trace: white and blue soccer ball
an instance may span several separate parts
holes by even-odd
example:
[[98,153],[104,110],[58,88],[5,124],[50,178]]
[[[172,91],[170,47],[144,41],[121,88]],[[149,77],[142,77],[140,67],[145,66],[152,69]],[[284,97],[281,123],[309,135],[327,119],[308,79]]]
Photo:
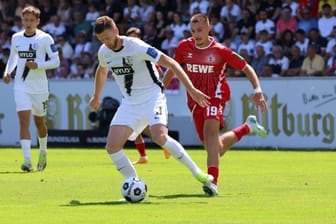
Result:
[[127,179],[122,183],[121,190],[122,194],[126,201],[133,203],[136,203],[141,201],[145,198],[147,191],[147,186],[143,179],[142,179],[138,177],[131,177]]

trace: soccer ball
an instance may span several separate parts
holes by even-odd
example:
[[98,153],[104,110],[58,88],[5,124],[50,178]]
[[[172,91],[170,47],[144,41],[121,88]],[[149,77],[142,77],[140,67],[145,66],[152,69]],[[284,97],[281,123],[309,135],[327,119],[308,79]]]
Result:
[[142,201],[145,197],[147,192],[147,186],[144,181],[141,178],[137,177],[131,177],[127,179],[122,183],[121,190],[123,196],[128,202],[135,203]]

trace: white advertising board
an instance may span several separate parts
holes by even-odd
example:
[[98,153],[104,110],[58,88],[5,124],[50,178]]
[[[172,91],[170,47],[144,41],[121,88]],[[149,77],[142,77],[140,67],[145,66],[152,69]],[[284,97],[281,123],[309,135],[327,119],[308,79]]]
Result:
[[[228,79],[231,89],[231,100],[225,109],[225,118],[227,127],[231,129],[240,125],[249,114],[256,114],[260,123],[269,131],[267,138],[263,139],[256,136],[246,136],[235,146],[243,148],[282,148],[305,149],[336,149],[335,131],[336,107],[336,80],[332,78],[319,79],[307,78],[262,79],[261,83],[269,106],[267,113],[263,114],[255,112],[253,103],[248,100],[253,92],[251,85],[247,79]],[[47,120],[50,129],[74,130],[91,130],[91,123],[88,119],[89,110],[88,103],[93,89],[93,81],[75,80],[66,81],[50,80],[50,99]],[[0,91],[0,146],[14,146],[19,144],[19,130],[13,95],[13,84],[6,85],[1,82]],[[193,145],[201,145],[195,134],[194,128],[190,119],[190,114],[185,104],[185,93],[182,86],[179,92],[172,95],[167,95],[171,124],[169,128],[180,132],[180,136],[185,136],[180,139],[182,144]],[[121,101],[121,96],[117,87],[113,81],[108,81],[103,90],[102,97],[109,95]],[[31,125],[33,144],[36,144],[36,132],[32,123]],[[189,120],[183,125],[179,122],[173,122],[174,119],[180,119],[183,117]],[[189,134],[194,136],[186,136]]]

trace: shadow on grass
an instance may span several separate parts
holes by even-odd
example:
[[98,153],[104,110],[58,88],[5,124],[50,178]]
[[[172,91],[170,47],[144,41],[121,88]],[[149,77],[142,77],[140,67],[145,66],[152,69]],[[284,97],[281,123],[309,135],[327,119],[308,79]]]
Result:
[[16,171],[1,171],[0,174],[23,174],[32,173],[34,172],[30,172]]
[[83,206],[87,206],[104,205],[116,205],[133,204],[152,204],[152,203],[147,201],[143,201],[139,203],[130,203],[122,199],[118,200],[120,201],[114,201],[96,202],[81,202],[78,200],[73,200],[68,203],[70,204],[62,205],[60,206],[66,207],[71,206],[69,207]]
[[170,199],[187,198],[207,198],[209,197],[204,194],[175,194],[171,195],[151,195],[147,196],[150,197],[158,199]]

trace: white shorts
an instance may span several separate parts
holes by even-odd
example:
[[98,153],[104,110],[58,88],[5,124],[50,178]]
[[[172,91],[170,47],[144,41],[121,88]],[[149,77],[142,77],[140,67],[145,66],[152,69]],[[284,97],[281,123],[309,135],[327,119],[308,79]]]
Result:
[[33,115],[40,116],[45,116],[47,112],[48,102],[49,93],[39,94],[32,94],[21,91],[15,90],[14,93],[15,100],[16,106],[16,111],[18,111],[31,110]]
[[122,102],[112,120],[110,125],[126,125],[133,129],[133,133],[131,135],[128,139],[134,141],[138,135],[142,133],[143,130],[149,125],[151,126],[155,124],[160,124],[167,125],[168,119],[168,113],[166,101],[166,97],[162,93],[162,95],[155,100],[155,99],[145,104],[129,104]]

